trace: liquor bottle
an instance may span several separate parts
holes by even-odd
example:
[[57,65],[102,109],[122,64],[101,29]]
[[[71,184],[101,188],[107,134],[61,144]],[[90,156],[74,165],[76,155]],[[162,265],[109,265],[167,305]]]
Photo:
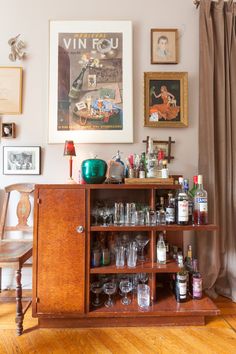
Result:
[[160,197],[160,208],[158,212],[157,213],[157,223],[160,224],[166,224],[166,212],[164,206],[164,197]]
[[[157,156],[157,161],[158,159],[157,166],[157,177],[160,178],[166,178],[168,177],[163,177],[163,174],[164,172],[162,172],[163,168],[163,162],[167,160],[164,160],[164,151],[160,150],[159,149]],[[168,173],[167,164],[166,165],[166,170],[165,172]]]
[[187,194],[184,190],[183,182],[183,178],[181,177],[179,177],[179,184],[181,185],[181,189],[178,193],[176,199],[176,223],[180,225],[184,225],[188,224],[189,215],[188,214],[188,199],[189,199]]
[[169,171],[167,165],[167,160],[163,160],[162,164],[162,168],[161,172],[162,174],[162,178],[168,178],[169,176]]
[[207,193],[203,188],[203,180],[202,175],[198,175],[198,187],[195,193],[194,200],[194,224],[200,225],[204,225],[208,223],[208,200]]
[[163,237],[166,249],[166,260],[169,260],[170,258],[170,245],[166,237],[166,230],[164,230],[163,233]]
[[192,282],[192,295],[193,299],[201,299],[202,297],[202,277],[199,271],[198,270],[198,263],[197,259],[194,259],[193,261],[193,265]]
[[139,178],[145,178],[146,176],[146,155],[144,151],[141,155],[141,157],[139,165]]
[[175,200],[172,193],[169,193],[168,196],[168,204],[166,208],[166,223],[169,224],[174,224],[175,222]]
[[193,211],[194,203],[193,199],[190,194],[189,191],[189,181],[188,179],[184,179],[184,190],[185,192],[188,196],[188,220],[189,218],[188,222],[189,224],[193,224]]
[[187,271],[188,271],[192,268],[193,264],[192,249],[192,246],[190,245],[188,245],[187,250],[187,256],[185,258],[185,267]]
[[189,195],[193,198],[194,198],[196,190],[197,190],[198,182],[198,176],[193,176],[193,186],[191,190],[189,190]]
[[175,293],[176,301],[179,302],[185,302],[187,299],[187,278],[188,274],[186,270],[184,268],[183,261],[180,265],[180,269],[178,273],[176,274]]
[[161,231],[159,234],[159,238],[157,244],[157,263],[162,264],[166,264],[166,248],[164,240],[163,234]]
[[157,170],[158,164],[157,157],[153,149],[153,139],[149,137],[148,142],[148,149],[146,161],[147,169],[147,177],[150,178],[154,178],[158,177],[158,168]]

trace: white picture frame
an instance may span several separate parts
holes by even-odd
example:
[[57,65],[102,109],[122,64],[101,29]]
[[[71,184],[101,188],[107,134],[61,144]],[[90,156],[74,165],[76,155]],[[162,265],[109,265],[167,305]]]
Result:
[[[76,143],[133,143],[133,83],[132,60],[132,23],[128,21],[50,21],[50,54],[49,77],[49,126],[48,143],[63,143],[67,140],[72,140]],[[80,111],[77,106],[81,107]]]
[[41,146],[3,146],[3,175],[39,175],[41,172]]

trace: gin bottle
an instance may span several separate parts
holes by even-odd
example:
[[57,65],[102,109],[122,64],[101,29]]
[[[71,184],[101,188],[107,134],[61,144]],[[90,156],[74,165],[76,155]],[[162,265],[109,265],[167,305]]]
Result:
[[162,264],[166,264],[166,246],[164,240],[163,233],[161,233],[160,232],[159,237],[157,244],[157,263]]
[[203,188],[203,179],[202,175],[198,175],[198,187],[195,194],[194,199],[194,224],[200,225],[204,225],[208,223],[208,200],[207,193]]

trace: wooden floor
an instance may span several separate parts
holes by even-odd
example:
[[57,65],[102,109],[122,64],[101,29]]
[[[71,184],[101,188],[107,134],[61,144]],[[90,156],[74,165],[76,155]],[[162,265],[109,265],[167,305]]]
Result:
[[15,336],[15,306],[11,303],[0,303],[0,354],[7,353],[11,354],[18,353],[33,353],[37,354],[52,353],[79,353],[83,354],[90,353],[100,353],[104,354],[109,353],[130,353],[128,354],[148,353],[152,354],[157,353],[176,354],[181,353],[196,354],[194,353],[209,354],[236,354],[236,305],[225,298],[219,297],[216,302],[221,311],[221,316],[214,318],[208,318],[206,326],[176,327],[113,328],[89,329],[37,329],[37,320],[31,317],[31,307],[28,311],[25,317],[24,325],[25,333],[20,337]]

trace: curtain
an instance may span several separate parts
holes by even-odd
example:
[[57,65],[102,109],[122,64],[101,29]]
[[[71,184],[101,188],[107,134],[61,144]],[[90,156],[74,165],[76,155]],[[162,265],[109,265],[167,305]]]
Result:
[[199,88],[200,92],[199,111],[199,171],[204,177],[204,187],[208,192],[209,220],[216,223],[220,229],[216,232],[208,232],[197,235],[197,250],[200,263],[200,269],[203,274],[205,288],[210,290],[212,294],[217,293],[228,297],[236,302],[236,15],[236,4],[231,1],[225,2],[221,0],[217,2],[206,0],[200,0],[200,61],[199,72],[200,77]]

